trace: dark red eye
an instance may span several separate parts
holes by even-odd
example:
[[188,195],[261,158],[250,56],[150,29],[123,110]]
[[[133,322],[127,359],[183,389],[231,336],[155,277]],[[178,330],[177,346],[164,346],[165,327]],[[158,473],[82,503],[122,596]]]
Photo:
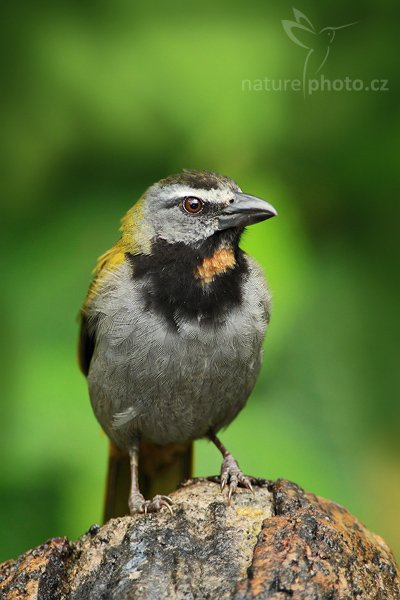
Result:
[[199,213],[203,208],[203,201],[195,197],[185,197],[182,203],[182,206],[186,212],[193,214]]

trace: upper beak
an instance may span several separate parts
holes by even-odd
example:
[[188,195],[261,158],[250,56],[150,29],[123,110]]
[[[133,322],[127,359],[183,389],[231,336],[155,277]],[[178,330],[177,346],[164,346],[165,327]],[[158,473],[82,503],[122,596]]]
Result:
[[272,217],[277,216],[277,212],[273,206],[260,198],[243,193],[238,192],[233,196],[231,203],[226,206],[219,218],[219,230],[237,227],[244,227],[252,224],[257,223]]

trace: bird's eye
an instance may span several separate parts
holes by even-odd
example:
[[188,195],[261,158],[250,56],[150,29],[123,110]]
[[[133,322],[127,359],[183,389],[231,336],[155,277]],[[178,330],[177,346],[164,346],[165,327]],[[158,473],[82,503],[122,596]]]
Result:
[[187,197],[183,199],[182,206],[185,211],[192,214],[196,214],[200,212],[203,208],[204,205],[202,200],[199,199],[195,197]]

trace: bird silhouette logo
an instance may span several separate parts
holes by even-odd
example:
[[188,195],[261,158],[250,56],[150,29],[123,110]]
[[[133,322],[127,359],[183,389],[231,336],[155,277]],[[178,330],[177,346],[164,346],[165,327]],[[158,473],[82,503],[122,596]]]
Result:
[[310,75],[315,75],[320,72],[326,62],[329,55],[331,46],[335,38],[337,31],[343,29],[351,27],[359,22],[355,22],[335,27],[324,27],[318,31],[311,22],[306,15],[297,9],[293,8],[294,21],[290,20],[282,20],[283,27],[290,40],[304,49],[308,50],[305,61],[303,71],[303,91],[305,95],[305,82]]

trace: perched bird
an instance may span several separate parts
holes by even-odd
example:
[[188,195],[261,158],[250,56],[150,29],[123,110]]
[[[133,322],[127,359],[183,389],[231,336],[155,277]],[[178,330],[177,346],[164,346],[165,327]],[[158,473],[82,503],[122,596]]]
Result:
[[259,198],[243,193],[233,179],[210,172],[185,170],[151,186],[123,218],[120,240],[99,259],[81,314],[79,353],[81,369],[87,377],[91,402],[95,415],[111,442],[104,518],[130,513],[159,511],[163,506],[171,510],[171,499],[166,494],[191,473],[191,450],[193,440],[207,436],[222,453],[221,487],[229,486],[229,500],[239,484],[251,489],[251,482],[241,471],[237,462],[217,437],[217,432],[232,421],[245,404],[255,384],[262,360],[262,344],[270,313],[270,298],[261,267],[238,247],[245,226],[265,220],[278,214],[272,206]]

